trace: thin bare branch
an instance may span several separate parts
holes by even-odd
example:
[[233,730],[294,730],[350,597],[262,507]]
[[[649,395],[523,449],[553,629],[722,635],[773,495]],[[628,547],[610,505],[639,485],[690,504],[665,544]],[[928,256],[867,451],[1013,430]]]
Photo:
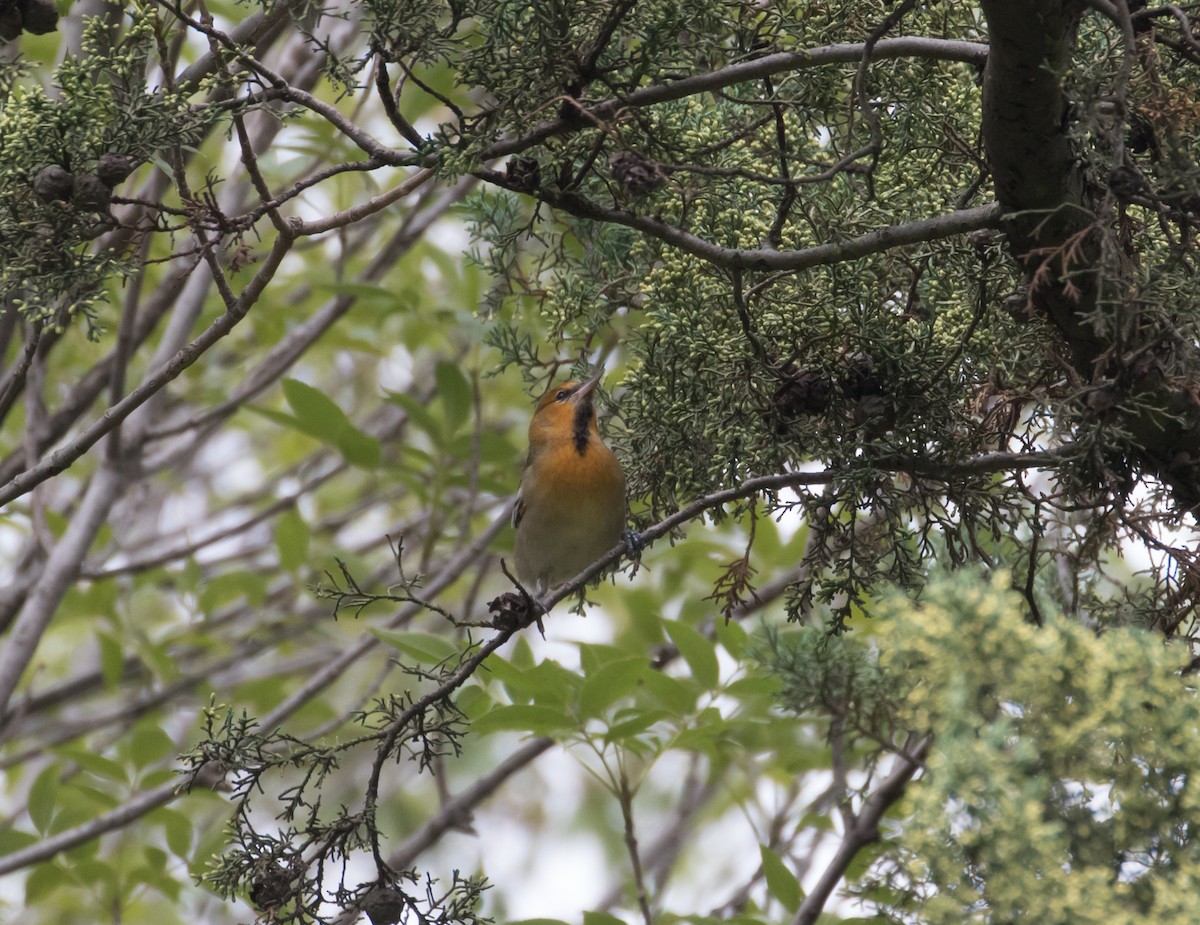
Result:
[[233,330],[258,299],[293,244],[290,238],[280,235],[254,278],[234,301],[232,305],[198,337],[179,351],[166,363],[149,375],[123,399],[111,407],[65,446],[52,454],[49,459],[31,467],[0,488],[0,505],[4,505],[21,496],[37,485],[65,470],[118,424],[199,359],[207,350]]
[[907,755],[898,755],[890,772],[863,804],[852,824],[848,826],[841,843],[819,880],[804,899],[792,921],[792,925],[813,925],[818,921],[833,890],[844,875],[850,864],[861,849],[879,839],[879,823],[886,811],[902,797],[908,783],[920,768],[930,746],[930,741],[927,737]]

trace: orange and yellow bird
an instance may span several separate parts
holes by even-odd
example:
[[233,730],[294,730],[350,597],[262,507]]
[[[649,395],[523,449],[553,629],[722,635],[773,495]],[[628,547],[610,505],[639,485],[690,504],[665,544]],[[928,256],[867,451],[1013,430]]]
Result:
[[529,452],[512,518],[516,534],[516,575],[540,596],[551,587],[573,577],[622,540],[626,519],[626,482],[618,459],[600,438],[592,396],[604,372],[584,382],[568,381],[553,387],[540,399],[529,427]]

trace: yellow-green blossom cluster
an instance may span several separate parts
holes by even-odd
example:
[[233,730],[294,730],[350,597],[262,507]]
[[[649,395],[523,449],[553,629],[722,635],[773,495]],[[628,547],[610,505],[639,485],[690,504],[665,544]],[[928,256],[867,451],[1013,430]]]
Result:
[[989,582],[973,574],[959,574],[928,587],[919,602],[895,597],[880,608],[875,625],[883,670],[911,685],[898,719],[909,728],[932,731],[935,741],[922,776],[912,789],[900,838],[899,869],[930,898],[914,905],[920,920],[934,925],[965,922],[1095,923],[1196,920],[1200,913],[1200,845],[1182,827],[1200,811],[1200,796],[1191,778],[1200,763],[1200,700],[1179,673],[1188,652],[1140,629],[1115,629],[1102,634],[1054,616],[1040,629],[1027,620],[1027,606],[1001,572]]

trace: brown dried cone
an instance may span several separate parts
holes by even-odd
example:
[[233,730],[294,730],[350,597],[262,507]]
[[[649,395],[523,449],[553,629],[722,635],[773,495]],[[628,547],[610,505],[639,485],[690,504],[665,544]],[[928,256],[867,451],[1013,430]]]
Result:
[[1145,177],[1133,166],[1124,164],[1114,167],[1110,172],[1108,178],[1109,187],[1118,200],[1128,203],[1138,199],[1152,197],[1152,191]]
[[113,191],[95,173],[75,177],[74,192],[74,202],[79,211],[89,211],[108,215]]
[[105,153],[97,161],[96,176],[111,190],[128,178],[136,169],[139,163],[138,159],[131,155],[123,154]]
[[844,394],[853,401],[884,394],[884,380],[873,359],[869,355],[859,352],[846,357],[846,367],[842,377],[841,383]]
[[522,191],[529,192],[537,189],[540,184],[540,166],[537,160],[530,158],[518,158],[507,163],[505,168],[506,177],[515,188]]
[[1159,154],[1159,148],[1153,124],[1144,116],[1136,112],[1130,116],[1125,141],[1127,149],[1133,154],[1151,153],[1153,158],[1157,158]]
[[496,629],[504,631],[514,631],[528,626],[536,622],[540,625],[541,612],[538,603],[529,595],[516,592],[506,592],[488,602],[488,609],[492,617],[492,624]]
[[264,859],[256,863],[253,877],[248,892],[250,901],[259,909],[265,911],[276,908],[289,898],[300,870],[296,864],[285,865],[274,860]]
[[406,908],[405,898],[403,893],[390,886],[376,885],[367,893],[362,902],[362,908],[373,925],[395,925],[400,922]]
[[1003,310],[1016,321],[1023,322],[1030,322],[1034,316],[1032,308],[1027,291],[1018,291],[1009,294],[1005,297],[1002,303]]
[[33,179],[33,190],[38,199],[47,204],[55,202],[67,202],[72,201],[75,177],[71,172],[58,165],[48,165],[40,170]]
[[626,150],[614,154],[610,159],[610,167],[614,178],[624,191],[633,196],[642,196],[661,188],[667,181],[667,175],[658,164],[633,151]]
[[773,396],[773,401],[776,414],[776,433],[783,433],[788,423],[804,415],[824,413],[829,407],[832,395],[832,382],[815,370],[804,369],[799,371],[789,370],[777,387]]
[[18,4],[21,10],[24,31],[37,35],[46,34],[57,30],[58,12],[52,0],[19,0]]

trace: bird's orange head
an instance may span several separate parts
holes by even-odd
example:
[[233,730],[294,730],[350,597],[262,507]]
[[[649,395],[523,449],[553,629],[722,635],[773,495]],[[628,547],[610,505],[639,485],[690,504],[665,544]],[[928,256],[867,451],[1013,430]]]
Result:
[[572,439],[581,454],[585,451],[591,434],[597,433],[596,417],[593,402],[593,394],[603,375],[603,371],[585,382],[571,380],[552,386],[539,401],[529,428],[530,443],[535,446],[548,441]]

